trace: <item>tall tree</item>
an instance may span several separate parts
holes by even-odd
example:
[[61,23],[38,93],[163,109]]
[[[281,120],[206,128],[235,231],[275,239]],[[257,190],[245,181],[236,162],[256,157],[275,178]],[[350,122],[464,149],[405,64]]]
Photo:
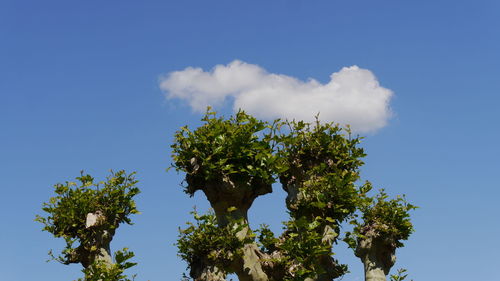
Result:
[[416,207],[408,203],[404,197],[399,197],[389,200],[387,195],[382,189],[379,194],[374,198],[369,198],[363,206],[361,206],[362,218],[361,222],[355,221],[356,227],[354,228],[355,240],[353,238],[350,245],[355,251],[355,255],[360,258],[364,265],[365,277],[365,281],[384,281],[390,270],[396,260],[395,252],[396,248],[404,246],[401,240],[407,240],[413,231],[413,227],[409,218],[409,211],[415,209]]
[[49,202],[43,204],[43,209],[48,216],[37,216],[36,220],[44,224],[43,230],[51,233],[56,237],[64,238],[67,246],[62,250],[61,255],[55,256],[50,252],[52,258],[64,264],[79,263],[84,267],[85,280],[92,281],[128,281],[127,276],[123,274],[124,270],[136,264],[127,261],[133,257],[133,253],[125,249],[116,252],[113,260],[110,248],[110,244],[117,229],[121,223],[132,224],[130,215],[138,213],[133,197],[139,193],[133,173],[128,175],[123,170],[110,175],[105,182],[95,182],[94,178],[82,172],[81,176],[76,178],[77,182],[68,182],[56,184],[55,189],[56,196],[50,198]]
[[[361,158],[365,156],[363,149],[358,147],[361,138],[352,137],[348,128],[343,129],[333,123],[310,123],[278,120],[271,123],[258,120],[242,111],[227,119],[218,116],[209,110],[202,120],[205,124],[194,130],[184,127],[176,133],[173,148],[173,168],[186,174],[184,191],[191,196],[199,189],[205,194],[215,213],[200,215],[194,212],[196,222],[181,231],[178,243],[179,254],[188,264],[191,278],[198,281],[207,280],[225,280],[227,273],[236,273],[240,281],[295,280],[321,281],[339,278],[347,272],[347,268],[332,257],[334,245],[341,240],[349,243],[365,264],[367,280],[379,280],[368,278],[375,268],[382,270],[384,279],[393,263],[385,263],[387,255],[392,262],[395,248],[401,246],[400,240],[405,240],[413,230],[407,214],[413,207],[398,199],[386,202],[386,196],[371,198],[366,194],[372,189],[369,182],[359,185],[359,168],[363,163]],[[249,228],[247,212],[257,197],[272,192],[272,184],[278,179],[287,194],[286,203],[290,216],[283,233],[277,238],[267,226],[253,231]],[[353,232],[347,233],[344,239],[340,239],[341,225],[348,221],[357,225]],[[366,266],[371,260],[371,251],[384,257],[374,262],[375,266]],[[390,246],[378,246],[380,241],[390,240]],[[403,217],[398,221],[391,218],[394,213]],[[363,218],[362,222],[357,221],[358,214]]]

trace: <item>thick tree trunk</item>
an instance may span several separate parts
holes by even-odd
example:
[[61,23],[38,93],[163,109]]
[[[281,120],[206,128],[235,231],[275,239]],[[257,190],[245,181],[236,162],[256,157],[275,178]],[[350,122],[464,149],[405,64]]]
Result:
[[[318,262],[319,266],[323,269],[324,273],[318,275],[311,280],[318,281],[331,281],[341,276],[345,273],[342,269],[338,264],[337,261],[332,258],[330,254],[327,254],[320,256]],[[338,235],[331,226],[327,225],[324,227],[322,243],[324,243],[331,248],[335,240],[337,239]]]
[[234,269],[238,277],[239,281],[267,281],[270,279],[264,271],[261,264],[263,255],[258,247],[255,243],[249,243],[244,246],[243,251],[243,256],[239,259],[235,260],[234,265]]
[[[227,177],[223,181],[215,183],[208,184],[202,189],[215,212],[219,226],[224,227],[232,220],[246,225],[236,236],[241,240],[247,238],[251,233],[248,223],[247,213],[253,202],[258,196],[272,192],[271,184],[255,183],[234,183]],[[236,273],[240,281],[269,281],[268,277],[262,268],[261,262],[263,254],[255,242],[244,245],[242,257],[238,257],[231,266],[232,271]]]
[[[236,257],[231,266],[232,271],[236,273],[239,281],[268,281],[269,279],[263,269],[261,264],[264,253],[262,253],[255,242],[244,244],[243,249],[243,253],[241,257]],[[239,240],[245,240],[251,233],[250,227],[248,225],[247,210],[243,209],[244,210],[238,209],[231,212],[223,212],[220,208],[218,214],[216,213],[220,226],[227,225],[229,217],[246,225],[243,229],[236,234]]]
[[[97,247],[97,251],[91,253],[87,261],[90,263],[85,266],[84,264],[85,269],[91,266],[96,262],[99,262],[109,268],[114,264],[110,249],[110,243],[112,239],[112,235],[106,230],[104,230],[96,234],[93,246]],[[89,276],[85,275],[85,280],[89,279],[94,276]]]
[[105,247],[99,248],[95,257],[94,258],[95,261],[99,261],[107,265],[112,265],[113,263],[112,255],[111,254],[109,244]]
[[110,244],[114,234],[114,231],[102,230],[96,232],[92,244],[87,246],[96,247],[97,251],[93,253],[90,258],[90,262],[99,261],[105,263],[103,264],[112,265],[113,263],[110,247]]
[[[89,244],[80,246],[80,263],[87,269],[97,262],[101,263],[107,267],[111,267],[113,264],[113,260],[110,248],[110,244],[114,234],[114,230],[103,229],[102,225],[106,218],[101,211],[95,211],[97,212],[87,214],[86,221],[86,228],[93,230],[92,240],[88,242]],[[85,280],[90,279],[92,273],[86,273]],[[96,249],[95,251],[91,251],[92,248]]]
[[[226,226],[230,219],[238,219],[242,218],[247,222],[247,213],[253,202],[258,196],[273,192],[271,184],[250,181],[250,182],[235,183],[227,177],[219,181],[207,183],[205,185],[202,189],[215,212],[220,226]],[[233,211],[228,211],[228,209],[233,207],[237,209]],[[189,177],[187,177],[187,181],[189,182]]]
[[365,277],[365,281],[386,281],[386,276],[388,275],[391,268],[394,264],[396,260],[395,251],[396,247],[395,242],[391,239],[378,236],[374,231],[370,230],[364,233],[364,238],[358,240],[358,244],[355,252],[356,256],[360,258],[364,265]]
[[[110,243],[114,235],[114,231],[102,230],[102,229],[97,231],[93,234],[93,238],[86,244],[82,244],[78,247],[74,249],[70,252],[66,254],[66,264],[76,263],[80,263],[85,269],[92,265],[95,261],[99,261],[105,264],[112,265],[113,261],[110,249]],[[96,249],[91,251],[92,248]]]
[[225,276],[226,278],[226,274],[221,270],[214,266],[212,266],[208,264],[204,261],[200,259],[200,260],[190,265],[191,270],[190,271],[190,275],[193,279],[195,281],[226,281]]
[[[326,254],[318,257],[318,263],[324,273],[320,274],[313,278],[308,278],[309,281],[330,281],[341,276],[345,273],[339,266],[336,261],[332,258],[330,254]],[[300,190],[300,187],[297,183],[296,177],[293,181],[289,181],[283,178],[281,181],[283,185],[283,189],[287,192],[286,205],[289,210],[293,212],[298,212],[298,203],[303,200],[303,196]],[[324,230],[322,234],[323,237],[322,242],[323,243],[331,248],[338,236],[338,235],[330,225],[325,225],[323,229]],[[305,213],[299,214],[309,217],[314,217],[318,214]],[[301,173],[297,173],[297,177],[301,177]]]
[[377,262],[369,259],[365,259],[367,260],[363,260],[364,265],[365,277],[365,281],[387,281],[385,271],[381,265],[376,263]]

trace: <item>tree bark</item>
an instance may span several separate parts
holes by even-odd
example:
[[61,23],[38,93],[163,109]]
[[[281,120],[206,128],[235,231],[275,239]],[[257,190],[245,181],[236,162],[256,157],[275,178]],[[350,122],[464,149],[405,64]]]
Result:
[[[228,176],[222,179],[217,181],[200,184],[194,182],[192,178],[188,175],[186,178],[188,184],[201,187],[200,189],[204,192],[215,213],[219,227],[225,227],[232,220],[238,223],[242,223],[246,225],[237,235],[238,239],[243,240],[248,237],[251,233],[248,223],[248,218],[247,213],[253,202],[258,196],[272,192],[272,188],[271,184],[254,181],[234,183]],[[264,254],[260,250],[256,242],[244,244],[242,257],[236,257],[231,266],[231,270],[236,273],[240,281],[269,281],[268,277],[262,268],[261,261]],[[224,280],[225,274],[215,274],[212,267],[207,265],[197,275],[199,279],[194,279],[198,281]]]
[[360,258],[364,265],[365,277],[365,281],[387,281],[386,276],[388,275],[391,268],[394,264],[396,260],[395,252],[396,244],[393,239],[381,237],[372,230],[368,230],[363,234],[364,238],[358,240],[358,244],[355,253],[356,256]]
[[[284,178],[280,179],[284,190],[288,193],[285,201],[288,209],[293,212],[298,212],[298,205],[303,198],[303,196],[300,190],[300,186],[298,183],[302,177],[303,172],[299,171],[295,171],[296,176],[292,177],[291,180]],[[332,258],[330,254],[326,254],[318,257],[318,263],[324,272],[313,278],[307,278],[311,281],[330,281],[343,275],[344,273],[336,261]],[[331,248],[338,236],[338,235],[330,225],[324,225],[322,243],[329,246]],[[314,217],[319,214],[303,213],[300,215],[304,215],[308,217]]]
[[270,280],[266,273],[264,271],[261,264],[262,260],[263,254],[255,243],[249,243],[244,245],[243,250],[243,255],[239,258],[235,259],[231,267],[234,271],[238,277],[238,281],[266,281]]
[[207,263],[202,259],[190,264],[191,271],[190,269],[190,275],[194,281],[226,281],[226,275],[223,271],[218,268]]
[[[226,226],[230,219],[238,219],[242,218],[246,221],[248,221],[247,214],[255,199],[259,196],[272,192],[272,185],[252,180],[248,182],[233,182],[229,177],[225,177],[222,179],[217,181],[205,183],[202,189],[215,212],[219,226]],[[229,211],[227,210],[232,207],[236,207],[235,211]],[[188,176],[187,179],[188,183],[190,182]]]

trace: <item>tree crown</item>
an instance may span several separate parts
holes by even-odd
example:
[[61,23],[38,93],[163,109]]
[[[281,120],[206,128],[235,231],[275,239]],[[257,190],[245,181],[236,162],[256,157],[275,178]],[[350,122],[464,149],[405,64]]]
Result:
[[204,124],[193,131],[186,126],[175,134],[175,140],[172,146],[173,167],[177,170],[187,173],[188,184],[185,188],[185,192],[191,195],[208,182],[218,182],[228,179],[236,183],[257,181],[270,184],[275,181],[274,176],[275,158],[270,140],[272,131],[274,126],[266,122],[258,120],[242,111],[238,112],[227,120],[222,117],[216,117],[216,113],[209,109],[203,119]]
[[[64,263],[69,263],[69,253],[77,248],[72,245],[77,241],[87,251],[92,252],[97,251],[94,241],[97,232],[105,230],[114,234],[115,229],[122,223],[132,224],[130,215],[139,213],[133,198],[141,191],[136,187],[137,181],[134,177],[135,172],[127,175],[124,170],[117,172],[111,172],[106,181],[96,182],[92,176],[81,172],[81,176],[76,178],[78,182],[71,182],[59,183],[54,186],[56,195],[50,198],[49,202],[43,203],[42,210],[48,213],[47,217],[37,215],[36,220],[44,224],[43,230],[51,233],[56,237],[63,237],[66,242],[66,247],[62,252],[64,256],[58,256],[57,260]],[[89,226],[89,214],[95,215],[95,220]]]

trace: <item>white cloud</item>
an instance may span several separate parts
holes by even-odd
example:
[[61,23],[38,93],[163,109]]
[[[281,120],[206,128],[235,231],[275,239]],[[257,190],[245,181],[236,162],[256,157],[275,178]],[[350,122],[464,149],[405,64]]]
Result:
[[373,132],[385,126],[391,116],[391,112],[389,104],[392,96],[392,91],[379,85],[377,79],[371,71],[354,66],[342,68],[339,72],[331,74],[329,83],[322,84],[313,79],[303,81],[286,75],[269,73],[259,66],[236,60],[226,65],[217,65],[210,71],[205,71],[200,68],[189,67],[183,70],[169,73],[160,79],[160,88],[166,92],[167,98],[175,98],[186,100],[195,111],[204,112],[208,105],[216,107],[222,105],[227,98],[232,98],[234,110],[242,109],[255,116],[262,119],[283,118],[310,121],[314,120],[314,116],[319,112],[321,121],[333,121],[344,125],[349,124],[355,132]]

